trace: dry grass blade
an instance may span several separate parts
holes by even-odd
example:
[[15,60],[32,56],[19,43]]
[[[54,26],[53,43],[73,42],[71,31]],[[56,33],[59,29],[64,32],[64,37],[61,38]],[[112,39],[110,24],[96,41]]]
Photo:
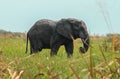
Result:
[[51,79],[60,79],[60,74],[57,74],[53,72],[54,68],[51,68],[47,73],[50,78]]
[[21,72],[15,71],[12,70],[14,69],[8,68],[7,69],[10,75],[11,79],[22,79],[21,76],[23,74],[24,70],[19,71]]
[[103,79],[111,79],[111,78],[113,74],[111,73],[109,74],[108,75],[103,77]]
[[120,79],[120,68],[118,68],[117,71],[119,78]]
[[[37,66],[37,67],[39,71],[33,78],[36,79],[39,77],[41,77],[45,75],[41,70],[44,69],[44,66]],[[31,79],[31,78],[30,77],[30,79]]]
[[103,62],[101,63],[97,65],[96,65],[94,69],[95,69],[95,73],[99,76],[96,77],[102,79],[104,75],[103,74],[103,73],[105,69],[105,68],[102,67],[102,66],[104,63]]
[[113,63],[114,65],[114,61],[112,61],[114,60],[110,61],[106,67],[105,68],[105,69],[109,68]]
[[4,69],[0,69],[0,79],[4,79],[4,78],[6,75],[6,68]]
[[6,70],[6,65],[2,60],[2,53],[3,53],[1,49],[0,50],[0,79],[4,79],[4,77],[6,76],[7,68]]
[[107,64],[107,60],[104,54],[101,46],[99,44],[99,48],[105,61]]
[[106,64],[112,73],[112,70],[108,63],[103,51],[101,46],[99,44],[99,48],[101,52],[103,57]]
[[44,73],[39,73],[35,75],[34,78],[35,79],[36,79],[37,77],[44,76]]
[[59,76],[59,74],[54,74],[52,77],[52,79],[60,79]]
[[76,78],[76,79],[80,79],[80,78],[74,69],[73,66],[70,65],[70,69],[71,69]]
[[116,58],[118,63],[120,64],[120,58]]
[[92,48],[90,46],[90,74],[92,78],[93,79],[94,79],[94,72],[93,68],[92,55]]
[[0,47],[0,49],[0,54],[2,51]]

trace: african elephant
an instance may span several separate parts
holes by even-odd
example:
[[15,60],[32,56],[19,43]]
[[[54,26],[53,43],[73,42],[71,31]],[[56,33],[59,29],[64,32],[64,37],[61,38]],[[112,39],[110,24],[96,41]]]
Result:
[[68,57],[72,56],[74,47],[73,44],[73,40],[78,38],[82,38],[81,39],[83,43],[83,47],[80,47],[80,51],[83,53],[84,53],[88,50],[90,41],[89,40],[89,33],[88,35],[86,24],[81,20],[76,19],[72,18],[68,18],[66,19],[62,19],[58,21],[54,21],[45,19],[40,20],[35,23],[28,32],[27,35],[26,52],[27,54],[28,46],[28,38],[30,42],[30,54],[34,53],[35,52],[41,51],[44,47],[44,49],[47,48],[51,49],[50,55],[52,56],[57,54],[57,52],[60,46],[63,45],[65,46],[65,51],[66,49],[67,55]]

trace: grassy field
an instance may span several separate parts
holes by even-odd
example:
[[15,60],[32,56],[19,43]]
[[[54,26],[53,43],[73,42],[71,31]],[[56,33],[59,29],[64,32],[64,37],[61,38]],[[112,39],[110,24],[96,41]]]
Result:
[[66,53],[63,46],[59,49],[57,56],[53,57],[50,57],[50,51],[49,49],[45,49],[40,52],[33,55],[29,55],[29,51],[26,55],[25,53],[25,49],[26,43],[25,39],[20,38],[0,37],[0,79],[42,79],[120,79],[120,52],[118,52],[104,51],[103,44],[103,40],[95,40],[91,39],[91,46],[88,52],[84,54],[80,54],[78,50],[79,48],[82,44],[80,40],[76,40],[74,43],[74,53],[73,57],[69,58],[67,58]]

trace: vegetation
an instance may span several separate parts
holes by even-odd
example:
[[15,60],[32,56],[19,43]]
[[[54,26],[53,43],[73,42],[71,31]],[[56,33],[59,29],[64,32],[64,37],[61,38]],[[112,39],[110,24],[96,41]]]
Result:
[[[74,41],[74,53],[73,57],[69,58],[67,58],[63,45],[59,50],[57,56],[52,57],[51,58],[49,54],[50,50],[48,49],[43,49],[42,52],[37,53],[33,55],[29,55],[29,53],[25,54],[25,49],[26,43],[25,36],[21,37],[12,36],[12,37],[1,35],[0,38],[0,79],[43,79],[119,79],[120,77],[120,52],[116,51],[112,52],[111,48],[112,43],[107,41],[105,43],[106,37],[99,38],[95,39],[93,36],[91,39],[91,45],[89,51],[85,54],[80,54],[78,48],[79,50],[80,45],[82,45],[81,41],[79,39]],[[107,46],[109,47],[109,51],[105,51],[105,46]]]

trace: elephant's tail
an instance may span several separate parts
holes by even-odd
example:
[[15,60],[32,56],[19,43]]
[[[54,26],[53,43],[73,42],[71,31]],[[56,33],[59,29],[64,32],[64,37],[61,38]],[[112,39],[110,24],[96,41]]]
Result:
[[26,45],[26,49],[25,53],[27,53],[28,49],[28,34],[27,36]]

